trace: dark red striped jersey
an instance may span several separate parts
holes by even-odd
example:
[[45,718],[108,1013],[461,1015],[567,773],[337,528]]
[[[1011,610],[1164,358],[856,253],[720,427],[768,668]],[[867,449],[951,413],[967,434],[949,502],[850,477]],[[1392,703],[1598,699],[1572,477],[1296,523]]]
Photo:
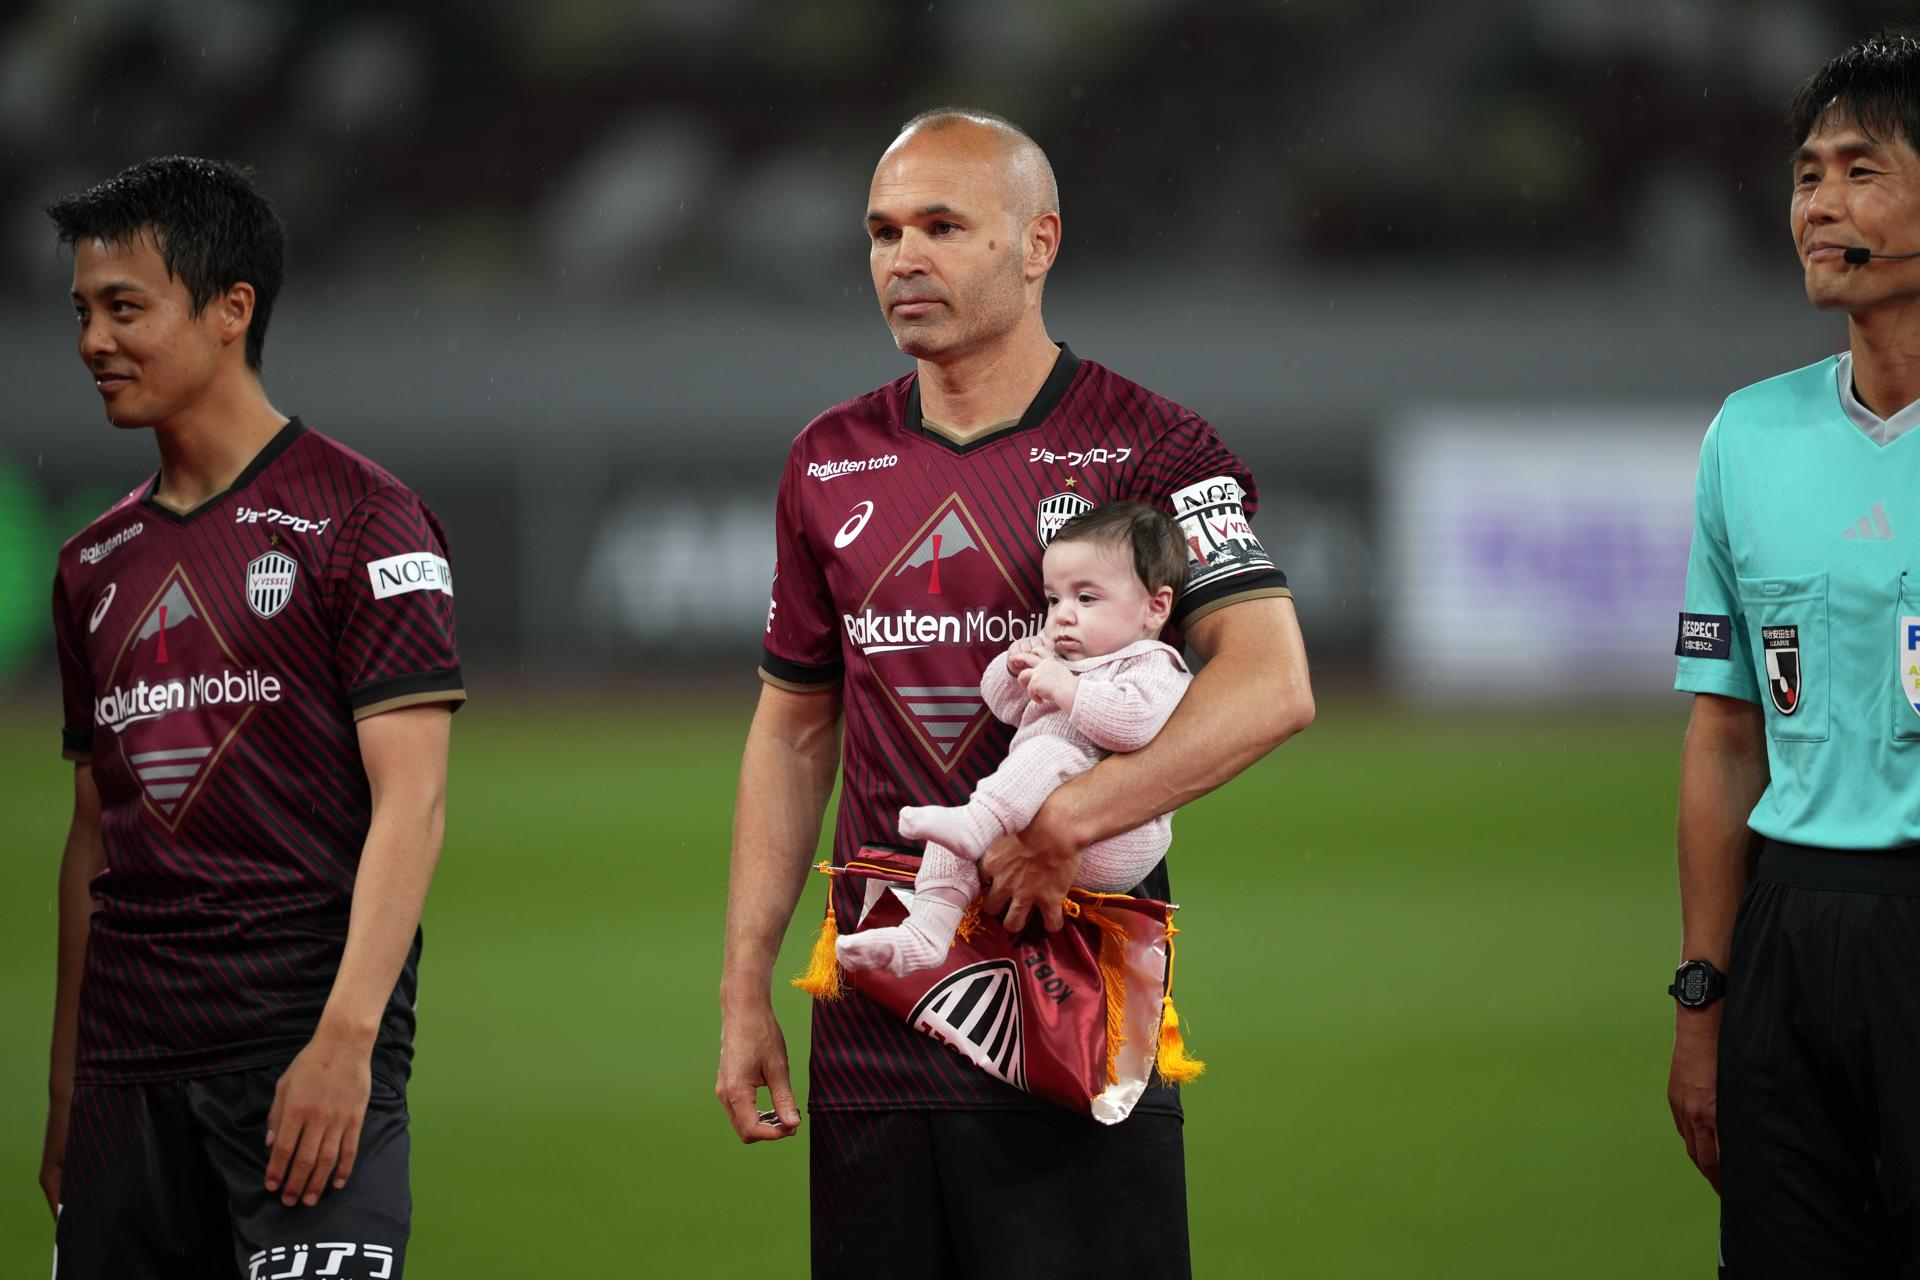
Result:
[[[1018,423],[961,444],[923,417],[913,374],[821,414],[793,442],[776,506],[777,564],[765,636],[761,678],[781,688],[809,691],[844,682],[844,773],[833,856],[844,864],[862,844],[903,846],[895,825],[902,805],[957,804],[1003,759],[1013,730],[988,713],[977,686],[985,665],[1012,641],[1042,627],[1041,554],[1055,531],[1076,512],[1117,499],[1148,502],[1172,514],[1188,541],[1191,579],[1172,615],[1176,626],[1244,599],[1289,594],[1285,580],[1250,528],[1256,502],[1253,479],[1204,419],[1063,348],[1051,376]],[[1001,1084],[859,996],[815,1007],[809,1106],[820,1109],[1026,1107],[1042,1104]],[[835,911],[841,921],[860,918],[859,880],[835,879]],[[1165,899],[1169,890],[1163,862],[1140,890]],[[1172,1090],[1156,1090],[1140,1106],[1175,1108]]]
[[[63,686],[65,753],[90,765],[101,799],[106,868],[98,876],[80,1000],[77,1082],[124,1083],[209,1074],[286,1061],[311,1038],[343,954],[356,871],[370,822],[371,798],[354,726],[358,719],[415,702],[460,702],[465,696],[455,643],[452,582],[440,525],[416,495],[366,459],[293,420],[227,490],[182,516],[154,503],[152,479],[86,527],[60,550],[53,610]],[[410,1060],[420,939],[418,935],[383,1021],[375,1058],[404,1075]]]

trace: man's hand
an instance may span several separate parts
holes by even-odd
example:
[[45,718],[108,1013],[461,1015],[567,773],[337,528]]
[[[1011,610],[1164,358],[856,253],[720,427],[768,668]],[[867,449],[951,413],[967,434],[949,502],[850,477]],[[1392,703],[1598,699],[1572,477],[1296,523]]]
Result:
[[1058,932],[1064,921],[1063,903],[1081,864],[1083,850],[1061,840],[1047,823],[1045,806],[1024,833],[1004,835],[989,845],[980,862],[981,874],[990,884],[982,910],[992,915],[1002,915],[1008,931],[1016,934],[1026,927],[1033,911],[1038,909],[1047,932]]
[[303,1048],[277,1082],[264,1137],[271,1151],[263,1184],[269,1192],[279,1191],[282,1205],[315,1205],[330,1178],[335,1190],[344,1187],[352,1171],[371,1093],[370,1046],[354,1038],[332,1036],[323,1029]]
[[1052,649],[1042,633],[1036,633],[1017,640],[1007,651],[1006,668],[1009,675],[1018,678],[1022,672],[1035,666],[1052,656]]
[[[769,1003],[764,1001],[746,1008],[723,1011],[722,1043],[715,1093],[742,1143],[779,1140],[794,1135],[802,1122],[790,1083],[787,1055],[783,1035]],[[758,1107],[758,1091],[763,1085],[768,1089],[777,1121],[763,1119]]]
[[1055,658],[1047,657],[1018,676],[1019,682],[1033,700],[1055,706],[1061,710],[1070,712],[1074,702],[1080,677]]
[[39,1179],[46,1200],[57,1221],[60,1202],[60,1189],[65,1159],[70,1103],[69,1099],[55,1096],[49,1106]]
[[1722,1185],[1717,1120],[1717,1044],[1723,1011],[1718,1005],[1699,1010],[1679,1009],[1668,1088],[1669,1103],[1677,1129],[1684,1140],[1688,1156],[1718,1193]]

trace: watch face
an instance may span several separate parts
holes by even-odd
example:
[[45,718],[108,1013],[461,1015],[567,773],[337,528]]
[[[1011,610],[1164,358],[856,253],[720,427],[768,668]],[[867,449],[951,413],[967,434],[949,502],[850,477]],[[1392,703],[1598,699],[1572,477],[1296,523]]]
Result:
[[1698,1005],[1704,1002],[1707,996],[1708,981],[1706,969],[1700,966],[1690,966],[1682,973],[1680,1000],[1687,1005]]

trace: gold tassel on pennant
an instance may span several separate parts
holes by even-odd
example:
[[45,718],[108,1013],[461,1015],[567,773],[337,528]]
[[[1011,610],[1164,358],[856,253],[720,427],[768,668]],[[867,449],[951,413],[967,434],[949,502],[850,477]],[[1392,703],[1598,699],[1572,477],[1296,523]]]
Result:
[[1163,997],[1163,1013],[1159,1035],[1156,1068],[1165,1081],[1175,1084],[1184,1084],[1200,1076],[1205,1070],[1205,1062],[1189,1055],[1185,1046],[1172,996]]
[[1167,984],[1157,1048],[1156,1069],[1165,1081],[1175,1084],[1184,1084],[1200,1076],[1205,1071],[1206,1063],[1187,1054],[1171,993],[1173,981],[1176,950],[1173,938],[1181,931],[1168,922],[1166,939],[1168,950]]
[[819,1001],[831,1002],[841,998],[845,991],[845,978],[837,958],[836,945],[838,931],[829,892],[826,913],[814,945],[807,971],[791,980],[793,985]]

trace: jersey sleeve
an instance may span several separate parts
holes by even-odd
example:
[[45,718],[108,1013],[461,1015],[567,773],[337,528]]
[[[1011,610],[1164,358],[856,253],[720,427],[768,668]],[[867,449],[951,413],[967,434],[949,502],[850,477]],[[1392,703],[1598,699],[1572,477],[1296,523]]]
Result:
[[1675,649],[1677,672],[1674,688],[1686,692],[1718,694],[1754,702],[1760,701],[1731,553],[1725,515],[1719,453],[1720,417],[1716,417],[1703,442],[1696,482],[1694,523],[1683,606],[1679,616]]
[[455,637],[454,587],[440,523],[420,499],[402,486],[390,485],[367,495],[348,517],[328,564],[336,626],[335,663],[337,679],[356,720],[409,705],[438,702],[460,704],[466,697]]
[[1292,596],[1286,578],[1254,534],[1251,522],[1258,505],[1254,478],[1206,421],[1190,416],[1180,421],[1152,445],[1135,475],[1134,499],[1154,505],[1173,516],[1189,549],[1189,580],[1172,611],[1170,622],[1177,629],[1230,604],[1249,599]]
[[63,712],[62,755],[78,763],[90,761],[92,753],[95,693],[92,672],[84,649],[79,641],[79,631],[69,599],[65,574],[56,572],[52,603],[54,631],[62,691]]
[[[793,692],[817,692],[831,689],[843,678],[844,662],[840,648],[840,629],[824,571],[812,547],[801,513],[800,492],[801,479],[791,455],[780,484],[775,519],[776,560],[759,674],[764,682]],[[870,505],[864,514],[853,517],[863,522],[873,513]]]

